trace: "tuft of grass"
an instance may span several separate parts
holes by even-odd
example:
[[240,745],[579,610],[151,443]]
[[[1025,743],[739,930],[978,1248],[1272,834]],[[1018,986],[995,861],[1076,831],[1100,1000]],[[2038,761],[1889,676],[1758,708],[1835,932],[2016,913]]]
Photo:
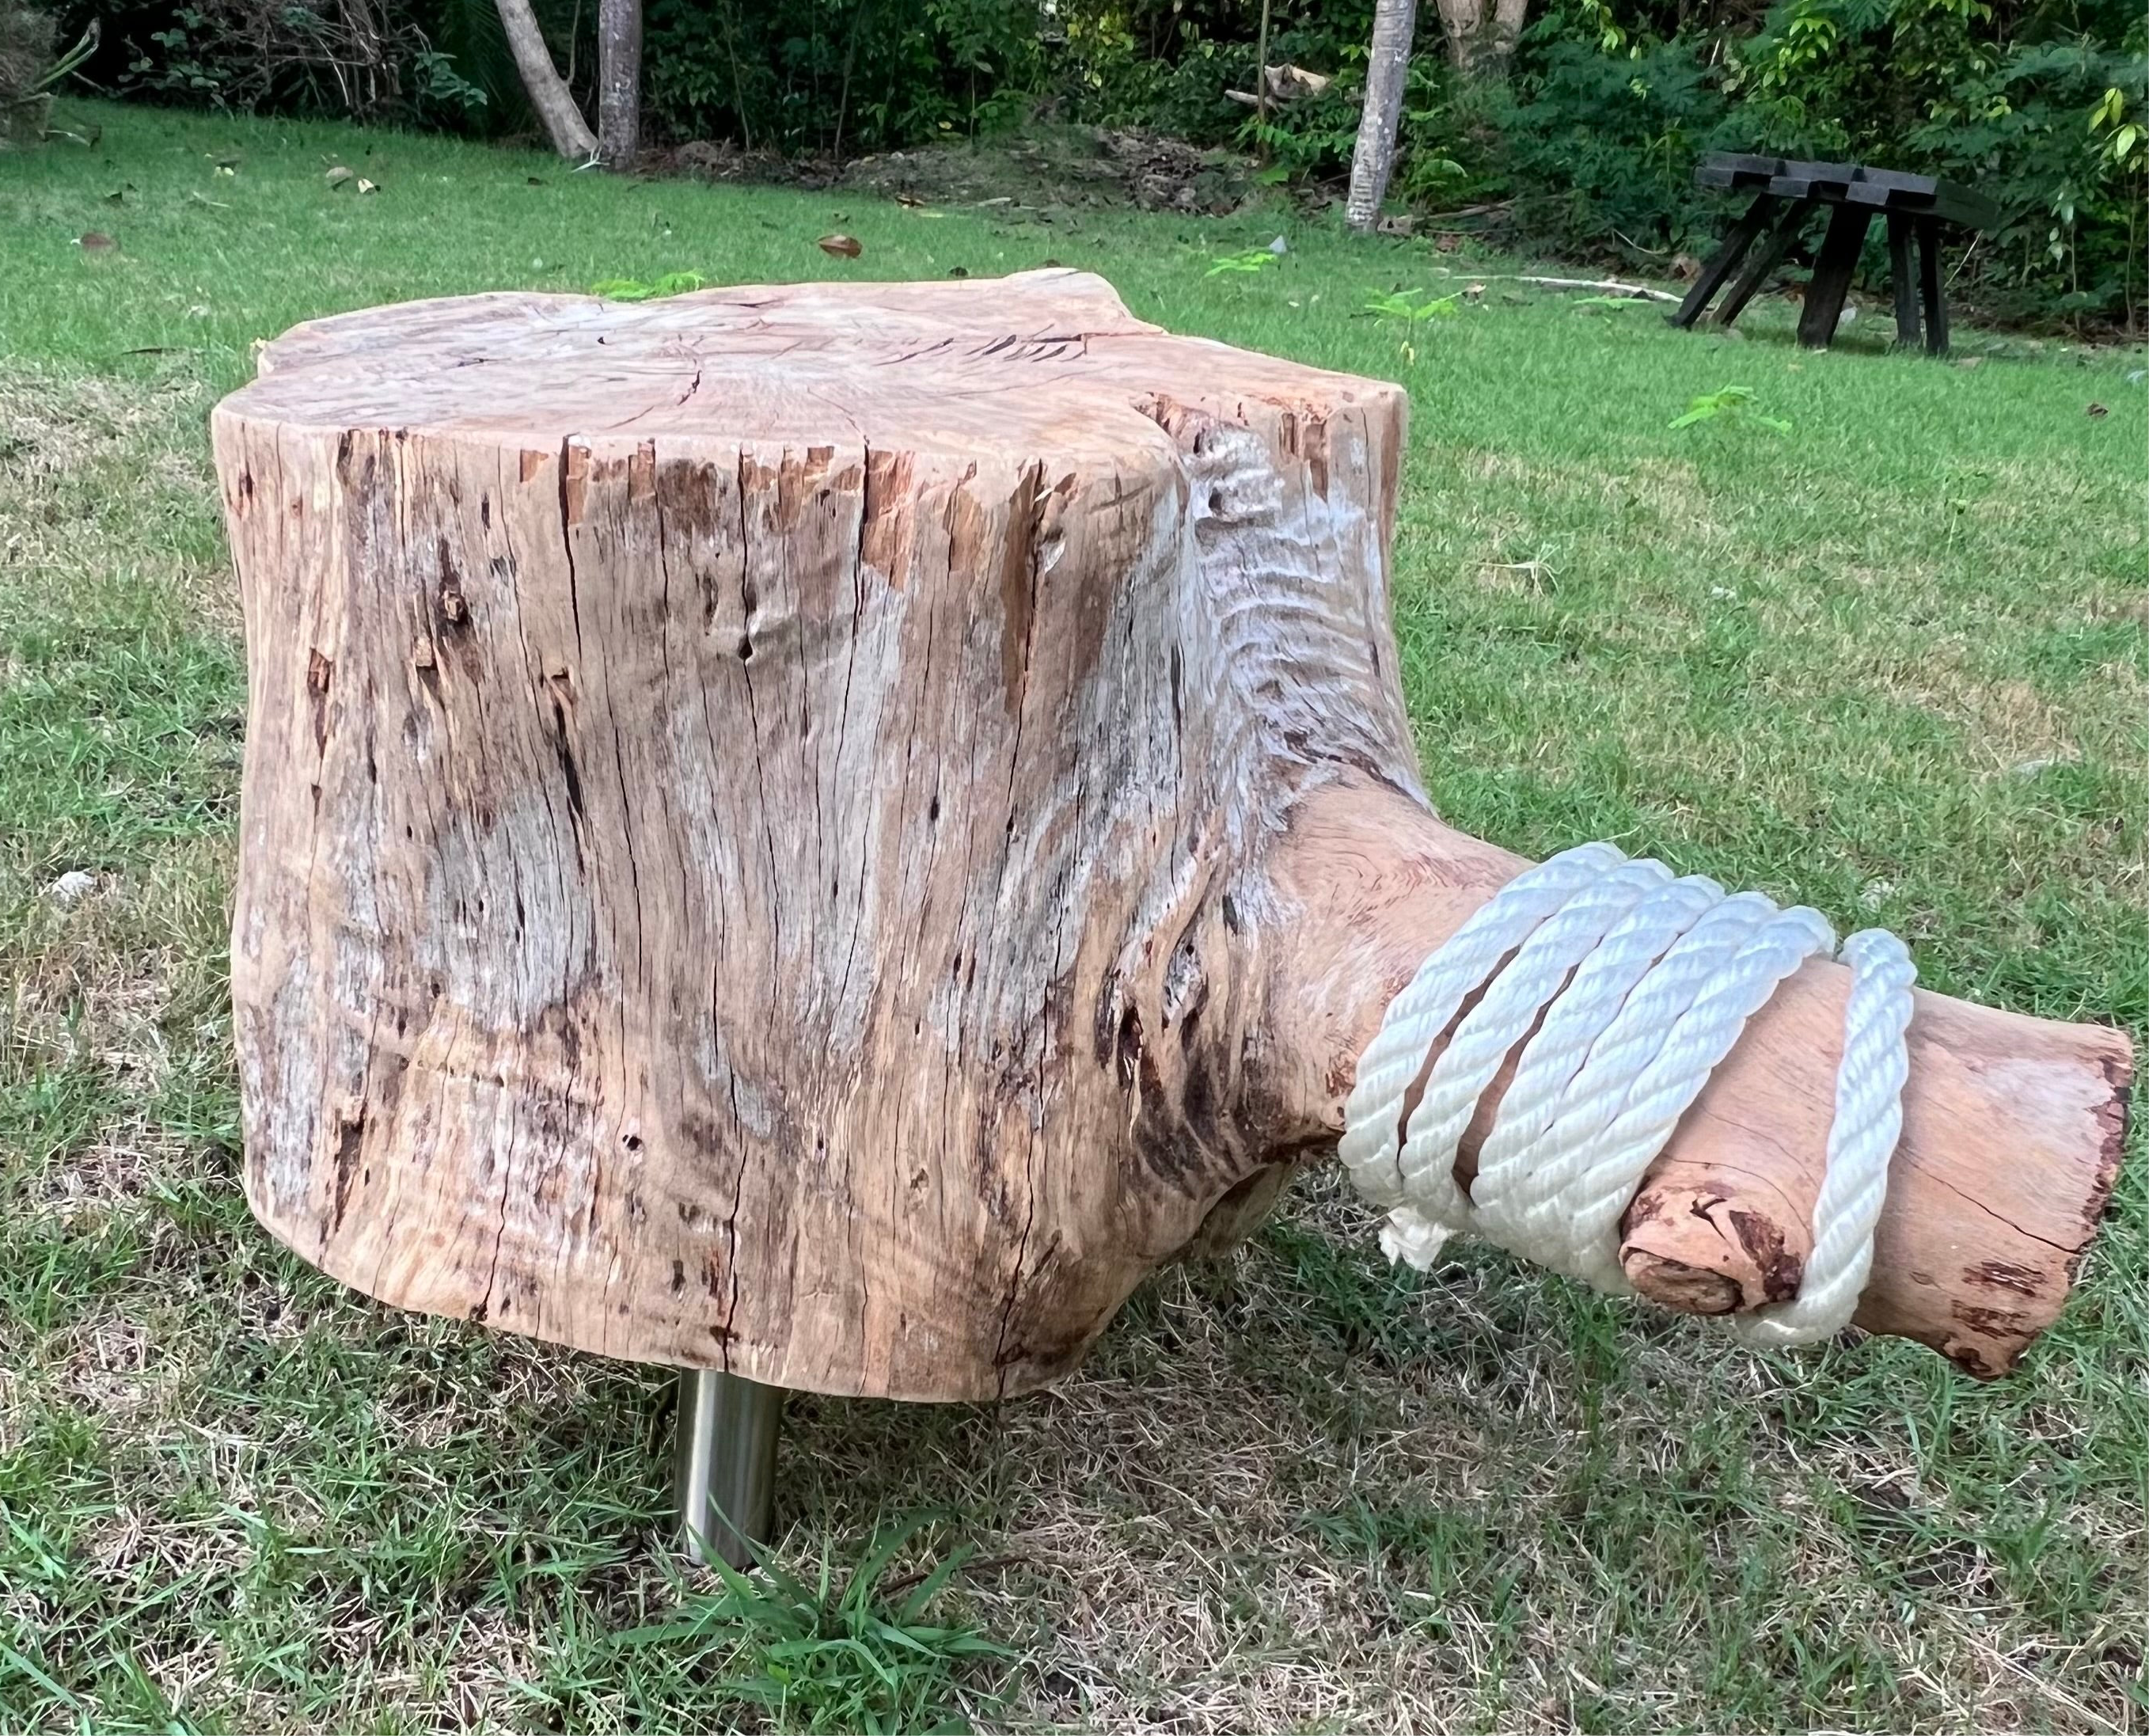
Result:
[[[2149,1172],[2140,1135],[2070,1312],[2014,1379],[1977,1387],[1916,1347],[1885,1341],[1771,1357],[1467,1247],[1423,1276],[1381,1261],[1370,1210],[1319,1175],[1246,1250],[1145,1286],[1076,1376],[1018,1403],[921,1408],[797,1396],[783,1455],[783,1536],[750,1605],[667,1559],[666,1376],[379,1307],[313,1272],[254,1228],[240,1194],[224,955],[244,677],[203,421],[265,337],[322,313],[405,297],[707,274],[714,281],[993,274],[1057,260],[1105,272],[1145,319],[1336,369],[1389,375],[1405,330],[1419,345],[1392,576],[1405,682],[1430,790],[1451,821],[1538,856],[1590,836],[1909,936],[1930,984],[2027,1012],[2149,1024],[2149,532],[2142,522],[2143,357],[1957,335],[1959,367],[1894,354],[1865,319],[1824,355],[1797,350],[1787,304],[1757,302],[1734,339],[1522,292],[1494,262],[1401,239],[1361,244],[1286,214],[1194,220],[1090,209],[984,211],[561,174],[548,159],[382,131],[98,107],[75,128],[100,143],[0,157],[0,1733],[218,1736],[794,1728],[908,1661],[934,1722],[1247,1736],[1351,1731],[2121,1730],[2149,1728]],[[952,1510],[905,1552],[979,1550],[928,1607],[854,1569],[902,1513]],[[1795,425],[1791,437],[1719,439],[1665,420],[1731,378]],[[1020,1659],[922,1654],[858,1620],[1023,1648]],[[1357,317],[1402,284],[1459,304],[1421,325]],[[797,1642],[819,1698],[765,1699]],[[838,264],[816,246],[839,216],[865,254]],[[325,182],[340,163],[380,185],[362,200]],[[1214,260],[1261,249],[1274,264],[1208,279]],[[705,1633],[622,1646],[619,1636],[684,1621]]]
[[710,1554],[706,1562],[722,1583],[718,1594],[687,1593],[682,1608],[666,1620],[623,1633],[613,1643],[622,1651],[647,1653],[650,1667],[688,1678],[704,1678],[717,1705],[761,1707],[782,1724],[801,1723],[807,1730],[875,1736],[969,1728],[961,1708],[966,1688],[985,1666],[1003,1665],[1018,1655],[964,1621],[931,1623],[927,1616],[973,1552],[963,1543],[933,1563],[888,1584],[888,1570],[934,1517],[914,1515],[883,1528],[840,1583],[825,1545],[811,1578],[766,1556],[749,1577]]

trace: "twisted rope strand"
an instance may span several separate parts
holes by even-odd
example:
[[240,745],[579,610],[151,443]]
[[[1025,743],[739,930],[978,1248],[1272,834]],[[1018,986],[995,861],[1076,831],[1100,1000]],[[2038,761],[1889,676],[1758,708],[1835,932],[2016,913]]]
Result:
[[1602,940],[1611,926],[1645,893],[1669,878],[1668,872],[1652,861],[1622,864],[1581,888],[1524,942],[1463,1019],[1431,1069],[1421,1100],[1410,1118],[1398,1161],[1403,1189],[1422,1212],[1433,1198],[1450,1210],[1462,1200],[1452,1174],[1457,1149],[1480,1097],[1513,1045],[1527,1033],[1541,1009]]
[[[1754,1014],[1808,958],[1836,952],[1834,930],[1812,909],[1780,910],[1758,892],[1732,895],[1702,876],[1673,879],[1663,866],[1598,843],[1564,853],[1510,882],[1426,961],[1393,1001],[1361,1060],[1340,1152],[1359,1190],[1391,1211],[1381,1240],[1389,1255],[1424,1268],[1451,1235],[1467,1231],[1614,1295],[1630,1291],[1618,1263],[1618,1225],[1646,1170]],[[1749,1345],[1790,1345],[1830,1336],[1849,1321],[1869,1275],[1890,1160],[1900,1135],[1915,969],[1901,942],[1880,929],[1854,934],[1840,951],[1853,975],[1824,1175],[1814,1213],[1814,1245],[1797,1298],[1734,1319],[1734,1331]],[[1518,1042],[1523,1049],[1480,1152],[1477,1175],[1467,1198],[1453,1178],[1457,1149],[1485,1091]],[[1400,1125],[1405,1098],[1422,1074],[1427,1082],[1407,1128]]]
[[1633,908],[1579,967],[1569,984],[1553,1001],[1536,1034],[1529,1039],[1502,1102],[1500,1117],[1480,1149],[1472,1199],[1485,1234],[1502,1239],[1522,1235],[1546,1191],[1564,1185],[1545,1136],[1563,1120],[1564,1096],[1640,983],[1671,948],[1725,897],[1722,887],[1702,877],[1688,877],[1663,886]]
[[[1724,927],[1724,888],[1704,878],[1675,880],[1634,908],[1582,964],[1526,1049],[1500,1105],[1500,1118],[1478,1153],[1478,1175],[1470,1191],[1483,1232],[1543,1264],[1554,1255],[1532,1250],[1558,1215],[1560,1195],[1575,1175],[1575,1160],[1618,1110],[1634,1073],[1648,1062],[1663,1032],[1665,990],[1675,988],[1680,964],[1709,938],[1701,923]],[[1641,1027],[1647,1042],[1623,1042],[1618,1031]],[[1618,1056],[1631,1059],[1631,1070],[1618,1070]],[[1679,1008],[1694,997],[1686,989]]]
[[1522,1190],[1522,1221],[1516,1250],[1537,1261],[1579,1276],[1568,1251],[1568,1227],[1605,1131],[1625,1105],[1634,1082],[1662,1050],[1669,1033],[1714,974],[1724,967],[1774,908],[1760,894],[1747,893],[1725,898],[1704,915],[1663,956],[1624,1003],[1564,1092],[1554,1122],[1542,1140],[1532,1180]]
[[1569,1240],[1579,1275],[1596,1287],[1619,1295],[1628,1288],[1618,1260],[1618,1224],[1644,1173],[1752,1015],[1808,957],[1834,949],[1834,931],[1814,912],[1796,908],[1769,919],[1708,984],[1668,1035],[1663,1048],[1630,1089],[1628,1102],[1602,1137],[1577,1189],[1582,1195],[1570,1223]]
[[1901,941],[1885,930],[1867,929],[1845,941],[1841,955],[1854,970],[1824,1176],[1814,1212],[1814,1245],[1795,1299],[1732,1319],[1734,1332],[1749,1345],[1793,1345],[1831,1336],[1854,1311],[1872,1265],[1875,1232],[1885,1195],[1889,1160],[1899,1140],[1902,1124],[1901,1093],[1908,1075],[1907,1034],[1916,969]]
[[1402,1202],[1402,1182],[1396,1165],[1407,1091],[1424,1069],[1427,1054],[1464,1001],[1498,962],[1581,885],[1623,858],[1608,844],[1588,844],[1561,853],[1518,876],[1477,911],[1420,969],[1390,1003],[1378,1031],[1360,1058],[1356,1081],[1346,1104],[1346,1129],[1338,1155],[1358,1189],[1377,1205],[1395,1205]]

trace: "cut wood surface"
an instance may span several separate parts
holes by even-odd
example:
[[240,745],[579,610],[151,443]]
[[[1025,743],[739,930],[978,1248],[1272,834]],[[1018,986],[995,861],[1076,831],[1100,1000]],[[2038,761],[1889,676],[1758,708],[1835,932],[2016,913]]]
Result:
[[[251,702],[233,960],[251,1203],[265,1225],[321,1268],[385,1300],[605,1352],[828,1391],[952,1399],[1024,1391],[1069,1370],[1145,1272],[1249,1226],[1296,1166],[1331,1154],[1356,1055],[1417,961],[1522,863],[1434,819],[1420,790],[1389,625],[1388,553],[1406,409],[1401,390],[1168,334],[1132,318],[1099,279],[1058,270],[994,282],[732,289],[638,304],[510,294],[382,308],[297,327],[214,415],[218,462],[247,615]],[[2003,1369],[2056,1313],[2112,1184],[2128,1058],[2122,1039],[1923,996],[1914,1026],[1910,1115],[1862,1323],[1925,1340],[1979,1373]],[[1795,1285],[1825,1132],[1845,974],[1810,966],[1755,1022],[1653,1169],[1627,1221],[1628,1271],[1645,1294],[1697,1312],[1754,1306]]]

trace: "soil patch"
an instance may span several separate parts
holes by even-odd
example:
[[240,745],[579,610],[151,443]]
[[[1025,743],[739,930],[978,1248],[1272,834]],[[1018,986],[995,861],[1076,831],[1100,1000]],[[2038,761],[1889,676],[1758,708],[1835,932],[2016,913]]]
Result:
[[980,146],[956,142],[836,162],[825,159],[794,159],[729,143],[697,141],[646,154],[638,166],[645,172],[723,182],[851,191],[928,204],[969,204],[1032,209],[1121,207],[1198,215],[1225,215],[1240,209],[1259,188],[1257,166],[1250,159],[1226,151],[1201,149],[1177,139],[1133,129],[1060,125],[1034,128],[1014,142]]

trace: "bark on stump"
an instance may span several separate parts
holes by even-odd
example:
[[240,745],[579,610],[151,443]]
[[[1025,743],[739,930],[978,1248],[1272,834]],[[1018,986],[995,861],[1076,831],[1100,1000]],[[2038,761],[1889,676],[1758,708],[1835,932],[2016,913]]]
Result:
[[[953,1400],[1021,1391],[1066,1372],[1148,1271],[1253,1222],[1295,1166],[1331,1152],[1356,1056],[1417,964],[1522,863],[1442,826],[1424,804],[1391,638],[1388,552],[1406,410],[1401,390],[1166,334],[1131,318],[1100,279],[1057,270],[992,283],[731,289],[638,305],[507,294],[382,308],[297,327],[214,415],[216,454],[247,615],[251,695],[233,965],[251,1203],[304,1258],[383,1300],[604,1352],[831,1392]],[[2055,1317],[2114,1181],[2130,1056],[2121,1037],[1920,996],[1905,1134],[1861,1324],[1923,1340],[1978,1374],[1999,1372]],[[1627,1270],[1643,1293],[1694,1312],[1755,1306],[1795,1287],[1821,1164],[1847,972],[1811,964],[1759,1015],[1657,1162],[1627,1219]]]

